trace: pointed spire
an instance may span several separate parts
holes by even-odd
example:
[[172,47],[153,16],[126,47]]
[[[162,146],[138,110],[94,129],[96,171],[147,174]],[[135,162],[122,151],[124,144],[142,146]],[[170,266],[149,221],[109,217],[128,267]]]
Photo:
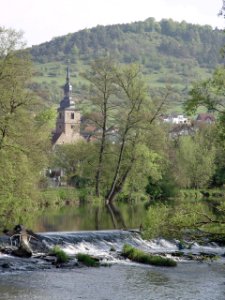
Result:
[[67,69],[67,73],[66,82],[69,83],[70,81],[70,70],[69,65],[68,63]]
[[64,95],[67,97],[71,97],[72,95],[72,85],[70,83],[70,72],[69,65],[67,65],[66,81],[66,84],[64,86]]
[[69,107],[74,107],[75,104],[72,98],[72,86],[70,82],[70,74],[69,61],[67,66],[66,73],[66,82],[63,89],[64,89],[64,97],[60,103],[60,107],[62,108]]

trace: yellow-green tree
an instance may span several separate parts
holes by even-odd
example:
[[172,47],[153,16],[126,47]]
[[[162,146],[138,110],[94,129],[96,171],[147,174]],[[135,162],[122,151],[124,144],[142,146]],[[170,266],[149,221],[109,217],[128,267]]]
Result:
[[48,136],[42,133],[43,126],[45,126],[45,122],[40,122],[34,112],[37,108],[38,103],[34,96],[27,87],[32,75],[32,69],[29,59],[24,51],[20,51],[22,46],[21,35],[13,30],[9,30],[4,28],[0,28],[0,167],[1,171],[0,176],[0,218],[1,222],[0,227],[5,226],[9,223],[22,222],[27,216],[32,215],[37,205],[37,190],[41,172],[46,164],[46,151],[48,143]]

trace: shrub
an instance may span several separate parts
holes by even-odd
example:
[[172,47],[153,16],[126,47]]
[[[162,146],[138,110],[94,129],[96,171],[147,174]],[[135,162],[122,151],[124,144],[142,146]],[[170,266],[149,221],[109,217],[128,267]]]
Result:
[[64,263],[68,262],[69,258],[69,257],[59,246],[55,246],[52,250],[51,253],[57,257],[57,263]]
[[82,262],[85,266],[92,267],[98,267],[99,265],[99,261],[87,254],[78,253],[77,256],[78,262]]
[[162,257],[158,255],[151,255],[133,247],[130,245],[126,244],[123,246],[122,255],[127,258],[128,258],[133,261],[146,264],[158,266],[165,266],[169,267],[176,266],[177,264],[174,260],[167,258]]

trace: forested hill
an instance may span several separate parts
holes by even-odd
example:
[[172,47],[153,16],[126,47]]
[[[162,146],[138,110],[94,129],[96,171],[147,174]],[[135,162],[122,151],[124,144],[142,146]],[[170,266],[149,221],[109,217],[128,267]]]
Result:
[[[78,92],[82,90],[82,85],[85,84],[79,76],[80,72],[87,67],[90,61],[98,57],[109,53],[120,62],[125,63],[137,62],[142,65],[144,74],[150,79],[153,84],[158,85],[168,83],[178,85],[182,89],[195,79],[206,77],[216,65],[223,62],[220,52],[221,47],[225,44],[225,35],[222,30],[217,29],[213,30],[210,26],[204,26],[189,24],[183,21],[182,23],[164,19],[157,23],[154,18],[150,18],[145,21],[126,24],[103,26],[99,26],[89,29],[85,29],[75,33],[71,33],[65,36],[57,37],[50,41],[37,46],[34,46],[30,49],[32,57],[37,66],[37,81],[39,84],[49,82],[49,77],[59,82],[59,78],[64,78],[65,63],[69,58],[77,87]],[[42,80],[44,76],[47,80]]]

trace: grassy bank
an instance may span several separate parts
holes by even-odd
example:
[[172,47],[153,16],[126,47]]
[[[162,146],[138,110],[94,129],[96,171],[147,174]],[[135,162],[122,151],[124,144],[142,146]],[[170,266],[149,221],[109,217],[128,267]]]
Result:
[[42,191],[41,194],[41,205],[45,207],[53,206],[51,207],[57,206],[61,207],[67,205],[77,205],[79,202],[80,197],[79,193],[75,188],[65,187],[59,187],[57,188],[50,188]]

